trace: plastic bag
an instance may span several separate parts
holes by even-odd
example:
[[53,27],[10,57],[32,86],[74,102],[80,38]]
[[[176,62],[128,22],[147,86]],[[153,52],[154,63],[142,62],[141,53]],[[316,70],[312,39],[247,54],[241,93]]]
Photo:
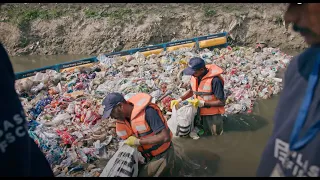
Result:
[[134,96],[135,95],[137,94],[135,93],[129,93],[125,95],[124,98],[126,100],[127,100]]
[[49,79],[49,75],[47,73],[43,73],[40,72],[36,73],[36,75],[32,77],[32,80],[35,82],[40,82],[47,83]]
[[123,144],[114,155],[108,162],[107,164],[100,175],[100,177],[137,177],[138,175],[138,153],[137,148],[134,148],[129,146],[125,144]]
[[176,132],[178,124],[176,116],[177,116],[176,109],[177,108],[173,107],[174,111],[172,111],[171,117],[167,122],[167,124],[169,128],[173,135],[174,136],[176,136]]
[[28,78],[24,78],[26,79],[17,80],[15,84],[15,86],[18,92],[29,91],[32,87],[34,83],[33,82],[33,81]]
[[64,114],[60,114],[55,117],[54,118],[51,122],[48,122],[44,123],[44,125],[49,126],[57,126],[63,122],[63,121],[70,120],[72,117],[67,113],[62,113]]
[[113,65],[115,60],[113,58],[109,58],[104,55],[105,54],[100,54],[97,58],[100,62],[101,63],[107,65],[109,67]]
[[36,86],[32,87],[30,91],[35,94],[39,92],[40,91],[45,88],[45,85],[42,83],[41,83]]
[[170,119],[168,120],[168,124],[169,128],[175,136],[185,136],[190,134],[190,133],[193,129],[194,121],[193,123],[196,113],[197,113],[197,109],[193,106],[191,104],[187,104],[189,105],[183,106],[177,110],[176,109],[174,106],[172,110],[172,115]]
[[66,110],[66,112],[68,112],[70,114],[74,114],[75,112],[75,103],[73,102],[71,102],[68,106]]

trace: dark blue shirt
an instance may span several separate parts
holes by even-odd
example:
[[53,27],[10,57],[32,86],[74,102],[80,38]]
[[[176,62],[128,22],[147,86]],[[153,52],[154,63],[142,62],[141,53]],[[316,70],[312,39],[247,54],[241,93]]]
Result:
[[212,91],[216,98],[222,101],[225,99],[224,91],[224,87],[222,82],[220,78],[218,77],[214,77],[212,81]]
[[[222,101],[225,99],[224,88],[224,86],[220,78],[216,76],[214,78],[213,76],[212,85],[212,91],[216,98]],[[208,71],[206,71],[203,76],[198,77],[198,85],[200,84],[202,77],[204,77]],[[190,85],[190,89],[192,89],[191,87]]]
[[0,75],[1,79],[0,84],[0,97],[1,101],[0,106],[0,170],[0,176],[53,176],[53,174],[49,164],[43,154],[34,142],[28,135],[26,122],[24,112],[20,101],[14,87],[15,77],[12,66],[7,53],[0,43],[0,56],[1,60],[0,71]]
[[[308,82],[308,78],[316,61],[316,55],[320,53],[320,46],[313,46],[291,61],[285,74],[284,81],[284,87],[275,113],[274,122],[274,128],[272,134],[262,155],[261,161],[257,173],[258,176],[275,176],[281,174],[284,176],[295,176],[299,177],[303,176],[318,177],[320,174],[320,133],[318,132],[317,136],[306,146],[302,149],[296,152],[292,152],[292,158],[286,163],[284,163],[285,158],[289,151],[289,141],[292,130],[297,117],[297,115],[304,97]],[[299,134],[300,139],[303,136],[313,123],[320,120],[320,83],[318,79],[318,83],[315,89],[314,94],[303,129]]]
[[146,120],[147,122],[150,127],[155,134],[156,134],[162,131],[165,127],[165,126],[156,110],[149,106],[148,106],[145,111],[147,113],[145,114]]

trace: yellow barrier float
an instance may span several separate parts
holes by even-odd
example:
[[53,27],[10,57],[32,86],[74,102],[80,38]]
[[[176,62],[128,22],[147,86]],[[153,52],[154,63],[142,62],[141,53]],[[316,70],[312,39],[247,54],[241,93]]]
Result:
[[168,47],[167,50],[168,51],[172,51],[182,48],[191,48],[195,47],[196,43],[194,41],[193,43],[189,43],[175,46]]
[[[173,51],[177,50],[181,48],[196,48],[203,49],[201,48],[222,47],[227,47],[227,32],[220,33],[206,36],[197,37],[190,39],[180,40],[182,41],[170,42],[146,47],[128,50],[106,54],[106,57],[111,58],[117,57],[121,57],[121,59],[127,59],[127,55],[132,55],[137,52],[142,53],[146,57],[153,54],[159,54],[164,51]],[[89,67],[93,65],[98,62],[97,57],[93,57],[84,59],[67,63],[59,64],[36,69],[23,72],[15,73],[17,79],[20,79],[32,76],[39,72],[45,72],[45,70],[50,69],[55,70],[59,72],[68,72],[72,71],[76,68],[83,67]],[[180,65],[185,66],[185,64],[183,63]]]
[[162,49],[157,49],[148,51],[140,52],[146,57],[153,54],[159,54],[164,51],[163,47]]
[[225,37],[219,37],[217,38],[209,39],[207,40],[199,41],[199,48],[204,48],[216,46],[224,44],[227,42],[227,38]]

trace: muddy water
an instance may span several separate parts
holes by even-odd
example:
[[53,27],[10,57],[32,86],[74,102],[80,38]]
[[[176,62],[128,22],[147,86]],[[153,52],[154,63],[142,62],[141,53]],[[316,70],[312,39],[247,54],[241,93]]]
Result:
[[91,57],[92,56],[84,55],[53,55],[41,56],[37,55],[33,56],[34,55],[31,55],[27,56],[16,56],[10,57],[13,67],[15,72],[22,72],[28,70],[39,68],[46,66],[49,66],[57,64],[85,58]]
[[[264,122],[264,125],[254,130],[243,130],[225,131],[222,136],[214,137],[203,137],[197,140],[185,139],[179,138],[174,142],[179,145],[178,151],[183,147],[185,153],[190,160],[195,161],[196,164],[201,165],[201,170],[192,173],[191,176],[254,176],[259,163],[261,154],[271,134],[273,126],[272,120],[278,99],[278,96],[268,100],[258,101],[254,108],[254,116],[241,115],[236,117],[228,117],[228,120],[249,119],[255,118],[260,122]],[[208,160],[200,162],[196,161],[215,156],[219,156],[219,161],[215,162]],[[205,170],[206,168],[213,170],[211,171]]]
[[[229,119],[238,120],[241,118],[248,119],[257,119],[256,121],[266,122],[260,127],[258,127],[253,130],[242,130],[226,131],[222,136],[216,137],[202,137],[197,140],[195,140],[184,138],[175,139],[176,149],[179,154],[184,154],[185,164],[192,166],[193,172],[188,171],[183,173],[184,176],[254,176],[259,163],[261,154],[271,134],[273,126],[272,120],[278,99],[278,97],[273,97],[272,99],[259,101],[256,104],[254,108],[255,117],[248,117],[244,115],[233,117],[229,117]],[[64,62],[90,57],[85,55],[59,55],[57,56],[29,56],[11,57],[11,61],[15,72],[19,72]],[[294,55],[298,52],[286,52]]]

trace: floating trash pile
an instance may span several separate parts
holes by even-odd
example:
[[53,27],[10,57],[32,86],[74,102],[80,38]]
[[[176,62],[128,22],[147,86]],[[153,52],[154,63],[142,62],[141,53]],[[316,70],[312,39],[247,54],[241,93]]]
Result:
[[208,65],[213,63],[225,70],[223,77],[225,81],[226,105],[226,114],[243,113],[251,113],[254,102],[259,98],[266,99],[280,92],[282,87],[282,79],[276,78],[276,74],[279,69],[286,67],[292,57],[282,53],[279,49],[271,48],[263,48],[261,52],[255,52],[255,48],[240,47],[206,50],[199,51],[189,48],[185,48],[170,52],[162,52],[161,54],[145,57],[140,53],[123,57],[108,58],[102,54],[98,58],[100,62],[91,67],[76,68],[67,72],[59,73],[50,69],[43,73],[38,73],[32,77],[16,81],[16,89],[19,94],[27,117],[29,128],[29,134],[39,146],[49,162],[56,176],[75,176],[98,177],[107,163],[118,149],[119,142],[115,130],[115,120],[110,119],[102,120],[103,107],[100,105],[103,99],[109,92],[121,92],[127,98],[138,92],[149,93],[156,100],[168,91],[172,91],[171,95],[161,100],[159,105],[163,110],[164,114],[171,110],[169,105],[171,100],[179,98],[189,88],[190,76],[183,76],[182,71],[187,66],[189,58],[198,56],[204,59]]

